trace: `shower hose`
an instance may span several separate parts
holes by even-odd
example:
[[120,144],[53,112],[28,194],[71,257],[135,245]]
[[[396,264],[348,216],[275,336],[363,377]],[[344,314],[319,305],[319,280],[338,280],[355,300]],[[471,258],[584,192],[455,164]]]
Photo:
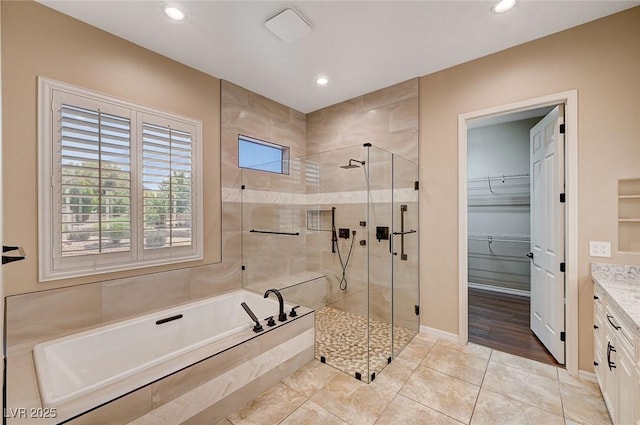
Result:
[[[346,273],[348,265],[352,252],[355,240],[356,231],[354,229],[352,232],[352,237],[350,247],[345,261],[344,262],[340,250],[339,245],[340,244],[336,243],[336,249],[342,270],[342,276],[340,281],[339,286],[341,290],[347,290],[348,284],[346,277]],[[338,240],[335,225],[332,230],[336,241]]]

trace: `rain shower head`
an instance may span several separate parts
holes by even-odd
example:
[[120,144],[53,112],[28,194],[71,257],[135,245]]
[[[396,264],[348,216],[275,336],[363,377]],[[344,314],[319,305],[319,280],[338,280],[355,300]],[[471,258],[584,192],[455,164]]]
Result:
[[[348,165],[340,166],[340,168],[347,169],[358,168],[362,165],[365,165],[365,161],[361,161],[354,159],[349,159],[349,161]],[[354,164],[354,162],[357,163],[359,164]]]

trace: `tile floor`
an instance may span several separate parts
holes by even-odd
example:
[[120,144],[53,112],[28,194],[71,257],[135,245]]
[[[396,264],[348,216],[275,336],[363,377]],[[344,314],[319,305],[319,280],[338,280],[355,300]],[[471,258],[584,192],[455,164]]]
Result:
[[349,424],[360,425],[463,424],[482,425],[516,424],[529,425],[611,425],[609,417],[597,385],[593,383],[580,381],[570,376],[565,370],[472,344],[461,346],[423,334],[418,334],[395,360],[370,384],[365,384],[327,365],[314,360],[263,393],[250,403],[218,425],[288,425],[301,424],[318,425]]

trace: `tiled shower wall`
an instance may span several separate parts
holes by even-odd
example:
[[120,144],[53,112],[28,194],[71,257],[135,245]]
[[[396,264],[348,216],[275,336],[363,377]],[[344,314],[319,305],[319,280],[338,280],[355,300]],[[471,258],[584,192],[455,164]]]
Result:
[[[303,270],[305,266],[297,260],[297,254],[302,252],[305,244],[303,236],[287,236],[256,233],[240,233],[241,229],[281,232],[291,232],[304,221],[300,210],[291,200],[293,194],[304,193],[304,180],[296,182],[292,177],[297,174],[293,166],[289,175],[238,169],[238,134],[288,147],[290,158],[298,158],[306,154],[306,115],[223,80],[222,91],[222,129],[223,205],[226,210],[243,221],[237,229],[237,241],[243,244],[233,246],[233,253],[242,261],[244,248],[245,270],[239,280],[244,279],[244,285]],[[245,189],[240,188],[244,183]]]
[[[417,194],[412,193],[413,183],[417,178],[417,168],[412,175],[411,164],[399,158],[392,173],[390,152],[417,164],[418,158],[418,80],[414,79],[307,114],[307,154],[332,151],[345,157],[333,159],[334,172],[323,181],[321,191],[346,199],[358,199],[351,203],[328,204],[320,207],[329,211],[335,205],[337,227],[355,229],[358,233],[347,275],[350,288],[332,305],[342,310],[365,316],[368,306],[371,319],[389,323],[391,319],[391,259],[387,240],[376,241],[375,226],[392,226],[392,213],[397,227],[399,220],[399,205],[392,206],[388,200],[373,202],[369,210],[369,245],[367,250],[357,242],[364,237],[359,222],[367,219],[367,207],[365,201],[357,198],[356,192],[368,189],[363,169],[340,169],[339,165],[346,165],[351,158],[365,161],[366,149],[360,147],[368,142],[375,146],[370,150],[369,165],[369,189],[390,199],[391,179],[393,174],[396,188],[406,195],[402,203],[408,206],[406,229],[417,229]],[[418,303],[417,297],[418,243],[417,234],[405,236],[408,261],[393,260],[395,268],[394,297],[396,324],[418,324],[412,306]],[[332,254],[325,238],[318,237],[309,243],[312,252],[321,252],[322,269],[327,278],[330,294],[339,295],[338,282],[341,275],[339,261],[336,254]],[[348,240],[341,239],[342,253],[348,250]],[[367,266],[370,291],[366,293]],[[352,145],[357,148],[342,150]],[[389,152],[385,154],[375,147]]]
[[322,152],[369,143],[377,147],[399,155],[416,163],[418,162],[418,79],[416,78],[313,112],[307,115],[307,154]]

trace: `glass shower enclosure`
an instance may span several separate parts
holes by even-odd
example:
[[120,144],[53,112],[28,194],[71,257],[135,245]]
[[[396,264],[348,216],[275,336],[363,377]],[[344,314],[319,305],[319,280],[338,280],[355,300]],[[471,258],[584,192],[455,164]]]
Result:
[[272,173],[247,169],[242,172],[242,225],[243,287],[261,293],[271,288],[278,288],[288,303],[304,305],[316,310],[316,358],[365,382],[371,382],[414,336],[419,330],[419,273],[417,164],[390,152],[367,144],[290,159],[284,169],[288,174]]

